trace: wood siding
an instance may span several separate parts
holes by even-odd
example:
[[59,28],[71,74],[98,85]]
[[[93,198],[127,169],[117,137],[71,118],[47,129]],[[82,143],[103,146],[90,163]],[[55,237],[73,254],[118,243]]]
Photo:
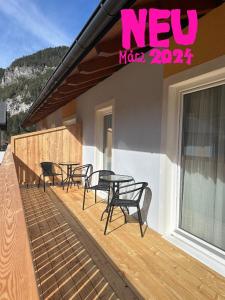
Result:
[[41,173],[40,162],[47,161],[51,161],[55,163],[58,163],[66,161],[70,161],[82,163],[82,136],[81,123],[77,124],[65,127],[66,126],[36,132],[12,137],[11,143],[14,156],[19,184],[36,184]]
[[0,261],[0,299],[25,300],[34,300],[39,299],[32,262],[27,232],[25,222],[22,204],[13,157],[9,147],[5,156],[3,163],[0,167],[0,250],[1,254]]

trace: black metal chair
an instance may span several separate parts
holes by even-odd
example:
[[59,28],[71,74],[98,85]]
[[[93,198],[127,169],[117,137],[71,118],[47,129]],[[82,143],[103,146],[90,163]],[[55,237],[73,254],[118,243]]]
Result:
[[92,164],[88,164],[80,166],[74,168],[72,172],[69,176],[68,184],[67,188],[67,192],[68,192],[70,186],[71,188],[73,183],[78,185],[82,183],[82,179],[86,180],[86,179],[93,168]]
[[[45,183],[45,177],[52,177],[53,179],[52,183],[55,184],[55,177],[57,176],[61,176],[62,178],[62,182],[61,182],[63,185],[63,171],[61,167],[57,164],[52,162],[41,162],[40,165],[42,170],[42,174],[39,177],[38,189],[40,186],[41,178],[43,175],[44,189],[45,192],[46,181]],[[59,169],[60,171],[61,172],[57,172],[56,169]]]
[[[148,185],[148,183],[144,182],[140,182],[138,183],[134,183],[123,186],[114,194],[112,199],[110,203],[109,204],[109,209],[105,227],[104,234],[106,235],[108,224],[111,219],[112,219],[113,211],[115,207],[120,207],[120,208],[124,207],[126,208],[133,207],[137,208],[138,218],[141,234],[142,238],[144,236],[142,228],[142,220],[140,206],[140,201],[143,193],[145,189]],[[124,212],[125,223],[127,222],[125,213]]]
[[[108,192],[108,197],[107,201],[109,204],[110,190],[110,183],[109,183],[105,181],[101,180],[101,176],[105,176],[114,175],[116,174],[112,171],[108,170],[99,170],[92,173],[86,178],[85,182],[83,200],[83,211],[85,206],[86,192],[90,190],[94,190],[95,192],[95,202],[96,204],[97,196],[97,191],[104,191]],[[95,185],[92,185],[92,181],[94,176],[98,175],[97,181]]]

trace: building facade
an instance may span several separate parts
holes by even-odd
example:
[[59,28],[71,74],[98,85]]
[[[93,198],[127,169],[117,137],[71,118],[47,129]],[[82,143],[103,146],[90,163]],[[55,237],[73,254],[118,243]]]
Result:
[[[145,220],[150,227],[164,236],[176,245],[220,273],[225,275],[225,171],[224,167],[225,159],[225,96],[225,3],[208,13],[199,20],[199,30],[198,39],[191,49],[195,55],[192,66],[182,65],[151,65],[146,53],[146,64],[130,64],[112,73],[110,77],[102,80],[50,114],[39,119],[36,123],[39,130],[81,122],[83,130],[83,164],[92,163],[95,169],[112,169],[115,173],[131,175],[138,181],[148,181],[152,194],[151,204],[147,211]],[[171,44],[175,46],[171,37]]]

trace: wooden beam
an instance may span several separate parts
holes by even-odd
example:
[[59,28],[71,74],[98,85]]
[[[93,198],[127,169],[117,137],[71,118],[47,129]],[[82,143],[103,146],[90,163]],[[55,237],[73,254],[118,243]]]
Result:
[[62,98],[75,95],[79,95],[78,94],[83,92],[84,91],[88,89],[89,88],[84,88],[86,89],[83,89],[79,91],[73,91],[70,93],[64,94],[66,93],[61,93],[59,92],[54,95],[53,100],[56,101],[54,100],[64,99]]
[[122,36],[120,32],[115,38],[107,40],[105,40],[102,42],[98,43],[95,47],[96,50],[99,57],[107,57],[114,56],[119,53],[120,50],[122,50]]
[[[94,85],[98,84],[100,80],[96,79],[98,80],[94,79],[96,80],[91,80],[88,82],[77,85],[64,85],[58,88],[57,92],[61,94],[67,94],[72,92],[76,92],[85,88],[88,88],[93,86]],[[105,76],[100,79],[103,80],[109,76]]]
[[119,64],[119,56],[117,55],[109,57],[98,57],[94,59],[80,64],[78,67],[80,73],[85,74],[95,73],[99,71],[107,69],[118,66]]
[[[37,111],[37,113],[36,113],[34,118],[32,119],[32,124],[35,123],[36,123],[41,120],[48,116],[48,115],[52,113],[61,107],[68,103],[72,100],[74,100],[74,98],[72,99],[66,99],[66,100],[64,99],[63,103],[61,102],[55,104],[55,103],[51,106],[50,106],[46,109],[42,111]],[[27,125],[30,125],[31,123],[27,123]]]
[[56,100],[60,100],[61,101],[62,99],[62,102],[68,100],[72,100],[76,98],[79,94],[77,93],[73,93],[75,94],[65,96],[61,95],[57,96],[52,99]]
[[113,73],[117,71],[121,68],[120,64],[119,66],[109,68],[104,71],[99,70],[101,71],[96,72],[93,74],[75,74],[70,76],[65,82],[71,85],[78,85],[95,80],[100,80],[106,76],[110,76]]

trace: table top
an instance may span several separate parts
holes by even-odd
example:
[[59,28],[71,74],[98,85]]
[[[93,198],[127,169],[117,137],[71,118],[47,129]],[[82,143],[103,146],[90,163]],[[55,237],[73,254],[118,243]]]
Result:
[[80,165],[80,163],[70,162],[60,162],[59,165],[72,165],[70,166],[75,165]]
[[133,180],[133,177],[125,175],[120,175],[114,174],[116,175],[110,175],[102,176],[100,177],[102,181],[103,180],[109,182],[116,183],[125,182],[129,182]]

